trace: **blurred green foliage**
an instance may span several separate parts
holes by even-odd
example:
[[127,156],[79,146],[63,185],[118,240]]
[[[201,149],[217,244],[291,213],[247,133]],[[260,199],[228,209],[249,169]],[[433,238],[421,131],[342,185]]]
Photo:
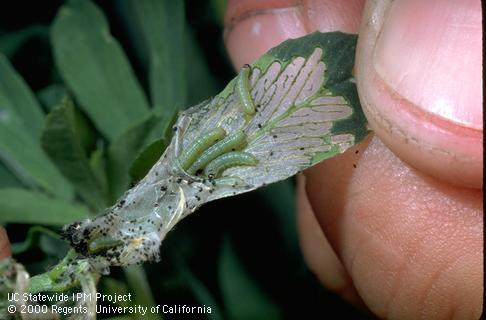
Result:
[[[170,139],[170,128],[179,110],[217,93],[233,74],[223,49],[222,29],[225,1],[118,0],[93,2],[86,0],[72,0],[66,2],[36,3],[32,9],[39,14],[38,19],[9,20],[6,15],[17,16],[25,9],[20,6],[0,13],[0,74],[0,223],[5,225],[12,241],[14,255],[33,274],[45,271],[65,255],[69,247],[56,235],[61,225],[95,214],[113,203],[134,182],[141,178],[158,158]],[[131,292],[136,298],[130,303],[204,305],[213,311],[197,318],[213,319],[254,319],[305,318],[316,313],[340,312],[342,318],[363,316],[323,289],[305,267],[299,250],[294,215],[294,185],[291,179],[250,194],[209,204],[182,222],[163,244],[161,263],[122,269],[113,268],[111,276],[102,278],[98,288],[103,292]],[[132,319],[129,315],[111,319]],[[162,319],[161,315],[153,315],[153,319]],[[179,318],[169,314],[165,318]]]

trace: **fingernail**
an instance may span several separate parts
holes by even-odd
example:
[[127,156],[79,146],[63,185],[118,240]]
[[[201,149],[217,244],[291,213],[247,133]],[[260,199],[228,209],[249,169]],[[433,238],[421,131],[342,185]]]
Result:
[[481,9],[479,0],[452,1],[432,0],[407,0],[405,1],[394,1],[383,25],[374,51],[373,62],[376,72],[400,97],[409,101],[425,111],[462,126],[482,131],[482,49]]

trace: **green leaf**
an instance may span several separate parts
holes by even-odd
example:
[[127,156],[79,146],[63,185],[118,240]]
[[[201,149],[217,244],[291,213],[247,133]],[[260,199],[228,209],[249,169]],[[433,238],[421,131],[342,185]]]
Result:
[[160,0],[126,0],[122,5],[125,15],[131,20],[134,31],[133,35],[141,44],[140,48],[143,52],[142,56],[144,61],[148,62],[148,69],[151,100],[156,113],[163,116],[163,119],[169,118],[181,108],[185,106],[187,95],[186,72],[185,49],[185,28],[184,1]]
[[43,114],[39,105],[30,89],[19,74],[14,70],[7,59],[0,53],[0,118],[4,119],[15,116],[22,125],[24,131],[34,138],[38,138],[43,124]]
[[215,77],[209,68],[206,59],[193,34],[189,30],[186,33],[186,48],[185,53],[187,57],[186,61],[190,62],[190,68],[186,68],[187,77],[187,85],[190,90],[188,90],[188,105],[194,105],[210,96],[214,96],[220,87]]
[[[315,48],[320,48],[324,53],[320,59],[326,67],[324,78],[323,86],[317,96],[342,97],[347,106],[351,109],[351,114],[344,118],[335,120],[332,126],[330,135],[324,138],[332,139],[330,137],[342,134],[353,134],[355,143],[361,141],[369,132],[366,123],[366,119],[362,111],[357,94],[356,86],[352,75],[353,71],[356,42],[357,38],[356,35],[337,32],[323,34],[323,33],[316,32],[298,40],[288,40],[268,52],[265,56],[261,58],[257,64],[263,66],[268,65],[270,59],[278,59],[286,64],[290,63],[295,55],[304,56],[308,57],[315,52]],[[323,160],[329,156],[335,155],[338,153],[332,153],[332,149],[328,152],[315,153],[312,163],[314,164]],[[337,147],[338,143],[329,142]],[[337,152],[340,148],[335,148]]]
[[173,133],[173,129],[172,127],[177,115],[175,113],[171,119],[165,119],[162,121],[157,121],[145,139],[143,145],[145,148],[130,162],[129,173],[132,181],[137,181],[143,178],[163,153],[170,142],[171,137]]
[[[60,236],[56,233],[49,229],[41,226],[34,226],[29,229],[27,235],[24,241],[19,243],[12,243],[12,254],[17,255],[25,252],[31,248],[35,245],[39,245],[40,241],[39,240],[41,236],[45,236],[60,240]],[[62,243],[66,244],[65,242]]]
[[7,167],[25,184],[32,187],[40,187],[67,200],[72,197],[72,188],[57,170],[40,147],[39,138],[44,119],[44,116],[39,105],[30,89],[5,58],[0,53],[0,156],[4,161]]
[[42,135],[42,145],[44,149],[63,174],[71,183],[82,198],[96,211],[104,208],[107,204],[106,190],[104,190],[101,183],[91,169],[86,155],[80,144],[80,140],[75,129],[74,110],[71,102],[67,100],[61,105],[55,108],[49,114],[46,119],[46,125]]
[[244,270],[233,249],[227,238],[222,245],[219,267],[219,277],[223,300],[227,311],[229,319],[259,319],[264,315],[265,319],[281,319],[282,316],[277,308],[262,291],[248,273]]
[[278,223],[278,229],[281,230],[283,243],[286,247],[286,251],[293,255],[295,262],[301,259],[300,249],[299,245],[295,215],[296,210],[295,201],[295,189],[292,179],[287,179],[271,185],[270,185],[257,191],[261,196],[265,202],[269,204]]
[[[251,65],[244,68],[238,76],[230,82],[222,92],[212,99],[185,111],[177,122],[179,132],[183,132],[183,138],[178,138],[179,150],[187,149],[205,133],[210,132],[217,126],[223,128],[228,134],[241,132],[245,134],[246,146],[241,150],[248,157],[254,157],[255,165],[235,166],[225,169],[221,177],[235,177],[244,182],[231,188],[222,188],[210,194],[209,201],[251,190],[285,179],[321,161],[344,152],[352,145],[362,140],[368,134],[367,123],[358,100],[355,83],[352,74],[357,36],[338,32],[328,33],[317,32],[301,38],[288,40],[268,52]],[[251,108],[254,112],[245,111],[244,105],[247,109]],[[240,157],[234,161],[243,161]]]
[[37,36],[40,37],[44,37],[48,34],[46,26],[40,25],[31,25],[27,27],[15,32],[10,32],[0,35],[0,52],[8,57],[12,57],[18,50],[29,38]]
[[17,178],[25,184],[32,187],[40,187],[67,200],[72,197],[72,189],[50,161],[41,148],[38,140],[43,123],[44,116],[33,94],[23,80],[15,71],[4,57],[0,54],[0,157]]
[[224,18],[225,12],[227,5],[227,0],[210,0],[210,4],[211,12],[210,12],[214,21],[217,23],[222,27],[224,27]]
[[[94,148],[96,141],[95,130],[86,117],[80,110],[75,108],[74,113],[75,130],[81,142],[82,147],[87,153]],[[50,112],[53,108],[62,104],[64,100],[70,98],[70,97],[65,86],[61,84],[53,84],[44,88],[37,92],[37,96],[46,109]]]
[[52,198],[42,193],[34,191],[30,191],[23,189],[10,188],[0,189],[0,223],[15,223],[38,224],[60,226],[78,220],[89,217],[90,213],[85,207],[68,202],[63,200]]
[[37,92],[37,96],[39,100],[48,111],[51,111],[54,107],[59,105],[68,95],[67,91],[64,85],[60,84],[52,84],[42,89]]
[[71,199],[73,195],[73,191],[71,186],[60,173],[41,148],[40,143],[36,141],[24,131],[22,126],[14,117],[8,118],[0,118],[0,156],[4,161],[6,165],[16,176],[22,183],[33,188],[41,188],[64,199]]
[[39,238],[39,242],[38,244],[40,248],[43,252],[51,257],[55,257],[57,261],[61,259],[66,255],[70,248],[69,244],[58,236],[59,237],[54,237],[46,234],[42,234]]
[[95,128],[91,124],[87,118],[78,108],[74,108],[73,112],[74,120],[74,125],[75,131],[82,147],[86,154],[88,154],[96,148],[97,142],[104,140],[98,139]]
[[97,179],[101,185],[103,190],[108,190],[108,184],[106,172],[105,153],[105,149],[100,145],[97,149],[92,152],[89,159],[89,163],[90,167]]
[[[156,305],[154,298],[153,298],[149,283],[144,270],[142,266],[133,265],[128,267],[123,268],[126,278],[128,284],[134,297],[133,304],[136,304],[148,307],[151,307]],[[156,313],[152,313],[148,312],[144,317],[144,319],[148,319],[161,320],[162,316]]]
[[52,26],[51,33],[51,39],[56,63],[64,79],[79,101],[82,108],[89,115],[99,131],[112,140],[121,135],[131,124],[139,121],[146,117],[148,112],[148,104],[122,49],[116,40],[110,35],[107,21],[100,10],[91,1],[81,0],[72,0],[60,9]]
[[22,186],[22,182],[1,162],[0,163],[0,188],[11,187],[20,187]]
[[184,279],[194,295],[197,300],[201,306],[210,307],[212,312],[207,314],[208,319],[215,320],[224,319],[223,314],[218,304],[212,295],[210,291],[193,273],[187,264],[180,255],[174,255],[173,258],[175,260],[176,266],[178,271]]
[[[131,293],[125,281],[123,281],[116,279],[112,277],[103,277],[105,278],[101,278],[100,289],[99,291],[103,293],[104,294],[112,295],[119,294],[123,295]],[[130,301],[116,301],[118,302],[114,303],[116,306],[120,306],[125,307],[130,305]]]
[[129,173],[133,181],[137,181],[143,178],[147,174],[150,169],[161,156],[169,142],[167,138],[162,138],[155,141],[150,144],[141,152],[138,155],[132,163],[129,170]]
[[126,190],[130,183],[129,169],[130,165],[137,155],[141,148],[145,146],[147,137],[150,135],[152,129],[156,127],[161,118],[151,115],[150,116],[129,127],[122,135],[111,144],[108,150],[108,177],[111,199],[114,200]]

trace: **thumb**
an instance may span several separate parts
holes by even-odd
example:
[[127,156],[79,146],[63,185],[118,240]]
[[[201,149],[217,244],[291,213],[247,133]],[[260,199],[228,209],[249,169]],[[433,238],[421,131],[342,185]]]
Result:
[[481,22],[482,14],[479,0],[452,1],[392,0],[381,1],[373,0],[367,2],[364,12],[358,45],[356,65],[357,83],[361,101],[369,122],[379,137],[395,154],[420,171],[458,185],[482,188],[482,130],[482,58],[481,54],[482,36]]

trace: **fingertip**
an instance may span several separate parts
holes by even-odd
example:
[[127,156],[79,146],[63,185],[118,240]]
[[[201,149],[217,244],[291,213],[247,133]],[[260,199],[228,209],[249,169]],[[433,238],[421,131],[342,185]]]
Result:
[[265,1],[229,1],[226,13],[226,24],[224,36],[226,48],[234,66],[238,69],[245,64],[251,64],[269,49],[290,38],[296,38],[306,34],[301,9],[292,1]]
[[287,39],[301,37],[308,33],[318,30],[322,32],[337,31],[356,33],[359,25],[364,0],[355,0],[343,2],[338,2],[330,0],[254,0],[236,1],[228,1],[225,17],[225,32],[224,36],[227,49],[234,66],[238,68],[247,63],[251,63],[268,50]]
[[482,189],[483,161],[482,95],[481,56],[480,49],[481,39],[481,13],[478,0],[470,0],[465,2],[409,1],[369,1],[365,9],[357,50],[356,71],[358,89],[363,107],[371,126],[384,143],[395,153],[412,166],[427,174],[456,185]]
[[297,225],[299,233],[299,242],[306,262],[309,268],[323,285],[327,288],[338,294],[346,300],[357,306],[365,307],[363,302],[357,293],[350,278],[339,259],[327,240],[313,212],[306,194],[305,185],[305,176],[299,175],[297,178]]
[[482,285],[482,261],[483,207],[481,191],[456,187],[429,178],[406,165],[374,136],[357,145],[357,150],[349,150],[343,154],[328,160],[308,170],[306,174],[307,195],[316,217],[329,242],[352,279],[357,291],[369,308],[381,318],[409,319],[424,318],[456,318],[473,319],[478,317],[481,309]]

